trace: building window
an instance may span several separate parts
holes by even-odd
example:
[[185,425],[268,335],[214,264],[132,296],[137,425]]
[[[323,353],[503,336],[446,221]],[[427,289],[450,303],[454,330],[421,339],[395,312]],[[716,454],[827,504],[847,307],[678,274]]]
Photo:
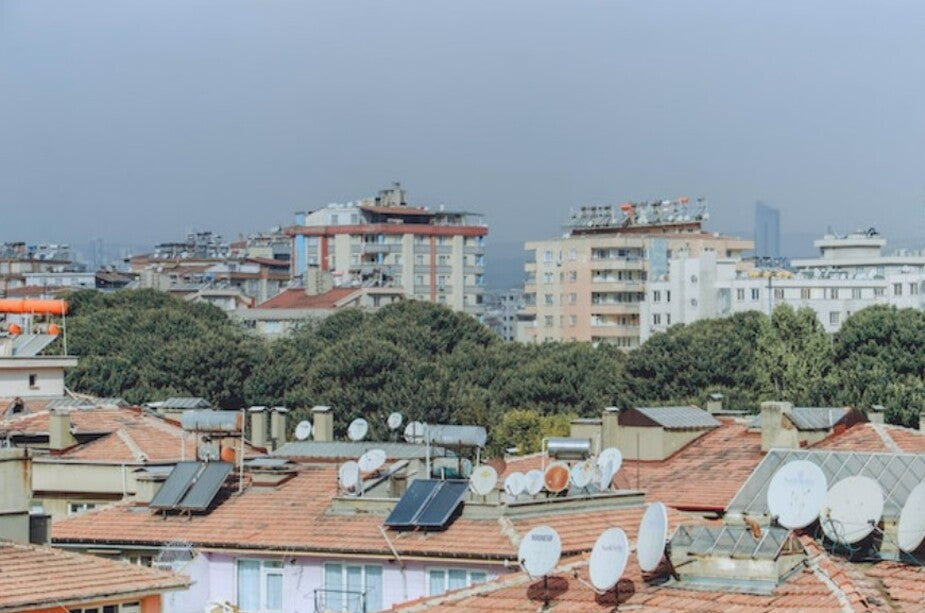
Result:
[[543,276],[544,282],[544,283],[549,284],[553,283],[553,273],[551,272],[545,272]]
[[140,602],[135,602],[107,605],[90,607],[88,608],[69,608],[66,610],[70,613],[140,613]]
[[569,326],[575,326],[577,323],[577,316],[575,315],[569,315]]
[[654,290],[652,296],[653,302],[657,302],[656,303],[661,301],[661,291],[659,290]]
[[237,564],[237,605],[246,612],[283,611],[283,577],[282,573],[283,565],[282,561],[270,560],[238,559]]
[[829,313],[829,320],[831,325],[838,325],[840,320],[840,313],[836,311],[834,311]]
[[696,284],[698,280],[697,276],[692,274],[690,279],[692,284]]
[[900,283],[894,283],[893,286],[893,290],[894,296],[901,296],[902,294],[902,284]]
[[653,314],[653,325],[657,325],[656,326],[661,324],[661,314]]
[[475,584],[482,583],[487,580],[487,573],[483,571],[471,571],[464,569],[458,569],[432,568],[428,570],[428,596],[436,596],[446,592],[470,587]]
[[801,299],[805,300],[809,300],[811,297],[811,292],[810,288],[801,288],[800,293],[800,295]]
[[544,324],[545,322],[545,327],[549,328],[553,327],[554,323],[554,317],[551,315],[547,315],[548,316],[545,316]]
[[752,288],[751,291],[751,299],[754,300],[759,300],[760,296],[760,289],[758,288]]
[[548,306],[553,306],[554,302],[554,299],[553,294],[544,294],[544,304]]
[[323,611],[378,611],[382,609],[383,573],[382,567],[377,565],[369,565],[330,563],[325,563],[324,568]]
[[38,387],[37,379],[37,375],[35,374],[29,374],[28,377],[29,388],[32,389],[37,389]]
[[577,251],[574,249],[570,249],[568,253],[568,259],[571,261],[575,261],[577,258]]
[[829,293],[829,298],[832,299],[838,299],[839,295],[839,291],[838,288],[830,288]]
[[909,286],[909,291],[910,295],[917,295],[918,293],[918,285],[915,283],[910,283]]
[[782,288],[774,288],[774,298],[778,300],[782,300],[784,297],[784,289]]
[[553,261],[553,252],[550,250],[545,250],[543,259],[544,263],[552,263]]
[[67,510],[68,515],[80,514],[88,510],[93,509],[97,506],[96,503],[82,502],[69,502]]
[[568,296],[568,300],[570,305],[575,305],[577,302],[577,294],[575,293],[570,293]]
[[568,276],[568,278],[569,282],[573,282],[577,281],[577,271],[569,271]]
[[881,297],[885,295],[885,288],[881,287],[878,287],[874,288],[874,296],[877,297]]
[[739,301],[744,301],[745,299],[745,290],[744,288],[740,288],[736,290],[736,299]]
[[852,300],[853,299],[861,299],[862,295],[862,290],[859,288],[852,288],[851,293]]
[[696,307],[698,304],[698,302],[696,298],[691,298],[690,300],[690,304],[692,307]]
[[666,302],[670,302],[671,300],[671,293],[669,289],[667,292],[666,290]]
[[670,326],[671,324],[671,316],[670,314],[666,314],[666,326]]

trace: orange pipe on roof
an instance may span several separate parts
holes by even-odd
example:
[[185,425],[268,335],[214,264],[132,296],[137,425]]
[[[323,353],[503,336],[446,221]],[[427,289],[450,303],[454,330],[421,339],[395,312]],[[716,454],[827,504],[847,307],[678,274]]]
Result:
[[66,301],[62,300],[36,299],[0,299],[0,312],[6,313],[29,314],[65,315],[68,311],[68,305]]

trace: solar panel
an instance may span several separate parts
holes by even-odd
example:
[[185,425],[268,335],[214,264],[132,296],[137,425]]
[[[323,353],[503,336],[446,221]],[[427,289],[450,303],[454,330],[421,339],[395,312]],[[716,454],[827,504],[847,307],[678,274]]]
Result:
[[443,482],[419,513],[415,520],[416,524],[421,527],[440,528],[444,527],[449,519],[460,504],[468,488],[468,481],[462,480],[448,480]]
[[233,468],[233,464],[226,462],[212,462],[207,463],[192,487],[177,507],[184,510],[195,510],[200,511],[208,508],[219,489]]
[[168,509],[176,507],[179,502],[190,487],[192,480],[198,472],[203,463],[192,461],[178,463],[149,503],[149,508],[160,509]]
[[385,525],[391,527],[413,527],[415,518],[440,485],[441,481],[430,479],[419,479],[412,482],[385,521]]

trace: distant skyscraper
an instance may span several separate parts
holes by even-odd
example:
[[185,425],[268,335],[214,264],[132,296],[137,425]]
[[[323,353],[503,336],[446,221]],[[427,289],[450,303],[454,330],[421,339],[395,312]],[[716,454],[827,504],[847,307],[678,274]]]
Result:
[[780,258],[780,213],[778,209],[770,207],[759,201],[756,205],[755,209],[754,232],[755,256],[759,258]]

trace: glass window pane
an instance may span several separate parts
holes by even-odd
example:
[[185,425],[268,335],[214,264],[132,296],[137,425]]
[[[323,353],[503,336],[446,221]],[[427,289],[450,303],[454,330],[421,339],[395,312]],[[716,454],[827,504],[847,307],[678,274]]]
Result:
[[347,609],[352,612],[358,613],[362,613],[362,595],[363,587],[362,576],[363,566],[347,565],[347,592],[346,599]]
[[270,573],[266,575],[266,596],[265,594],[266,603],[265,608],[272,611],[282,610],[282,573]]
[[472,571],[470,575],[471,584],[476,584],[485,582],[487,579],[487,573],[478,571]]
[[380,566],[370,566],[365,566],[366,574],[366,596],[367,612],[374,612],[383,609],[382,597],[383,585],[383,568]]
[[433,596],[441,594],[446,591],[445,584],[445,571],[441,570],[429,570],[429,595]]
[[324,602],[325,608],[337,611],[343,609],[342,591],[343,587],[342,582],[342,566],[339,564],[326,564],[324,567]]
[[237,565],[237,603],[239,607],[245,611],[257,611],[260,606],[259,598],[260,588],[260,565],[259,561],[253,560],[238,560]]
[[448,590],[454,590],[461,589],[467,587],[467,573],[465,570],[455,569],[450,569],[448,574],[449,576],[449,581]]

